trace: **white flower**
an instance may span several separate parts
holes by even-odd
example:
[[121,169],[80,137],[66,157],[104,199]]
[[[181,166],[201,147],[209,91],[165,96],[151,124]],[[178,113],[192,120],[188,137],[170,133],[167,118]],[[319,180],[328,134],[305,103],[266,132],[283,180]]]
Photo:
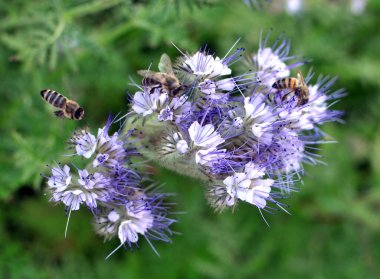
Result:
[[156,110],[157,110],[158,104],[164,98],[163,94],[160,94],[157,90],[152,93],[145,91],[143,92],[139,91],[137,92],[136,92],[133,98],[133,103],[132,108],[136,113],[141,114],[144,116],[151,114]]
[[118,235],[119,239],[122,244],[126,242],[135,243],[138,241],[138,234],[144,235],[148,229],[152,228],[154,219],[152,214],[150,210],[143,209],[139,208],[139,209],[130,208],[129,209],[127,205],[127,218],[131,218],[121,222],[120,226],[119,224]]
[[189,147],[186,141],[182,139],[183,140],[179,140],[176,144],[176,147],[179,153],[184,154],[188,151]]
[[[281,130],[281,134],[276,136],[273,140],[273,144],[268,148],[273,152],[277,152],[278,155],[276,159],[277,168],[283,172],[287,173],[297,171],[299,172],[302,168],[302,162],[305,155],[304,151],[305,151],[304,143],[296,132],[291,129],[285,128]],[[278,150],[280,147],[280,153]],[[314,160],[311,157],[310,160]]]
[[188,151],[189,147],[187,142],[183,139],[183,136],[179,133],[177,132],[164,138],[163,147],[162,145],[162,150],[165,154],[169,154],[177,151],[181,154],[185,154]]
[[[110,189],[106,189],[109,184],[109,179],[105,177],[100,173],[94,172],[96,173],[90,174],[86,169],[77,171],[79,176],[75,183],[71,183],[71,176],[68,177],[69,167],[65,166],[64,168],[66,180],[65,184],[61,181],[59,189],[55,184],[51,189],[52,195],[52,199],[56,202],[63,202],[69,210],[78,210],[83,202],[90,208],[92,209],[97,207],[97,200],[101,200],[104,201],[108,199]],[[53,172],[57,171],[53,169]],[[62,177],[62,173],[60,176]]]
[[245,169],[244,171],[247,177],[247,178],[252,179],[261,177],[265,175],[265,168],[259,169],[257,165],[256,165],[252,162],[245,164]]
[[215,82],[209,79],[205,79],[205,81],[201,82],[199,85],[200,91],[205,94],[214,94],[215,92],[216,86]]
[[183,67],[189,71],[191,71],[194,75],[205,76],[211,78],[218,76],[231,74],[231,69],[225,64],[223,62],[219,57],[214,58],[212,55],[206,55],[202,52],[198,52],[191,57],[186,59],[183,64]]
[[226,154],[226,152],[225,154],[226,149],[222,149],[220,150],[213,148],[209,148],[211,149],[201,150],[197,151],[195,155],[195,160],[197,164],[208,166],[211,166],[213,162],[215,162],[221,159],[225,158]]
[[172,109],[171,111],[170,107],[165,107],[167,108],[162,109],[159,114],[158,116],[158,120],[161,121],[165,121],[170,120],[171,122],[174,118],[174,115]]
[[114,210],[112,210],[108,215],[107,217],[109,221],[114,223],[118,221],[120,219],[120,215]]
[[158,121],[171,121],[176,120],[188,114],[191,109],[191,103],[187,101],[188,97],[185,95],[178,97],[169,98],[168,93],[161,93],[157,89],[153,93],[147,92],[138,92],[134,95],[132,108],[135,112],[144,116],[151,114],[158,111]]
[[77,135],[75,138],[74,142],[77,155],[80,155],[86,158],[90,158],[95,151],[96,149],[96,140],[95,136],[90,133],[86,131],[82,131],[81,134]]
[[368,0],[351,0],[350,2],[350,6],[351,12],[355,15],[362,15],[366,8]]
[[181,118],[186,116],[191,110],[191,104],[188,100],[188,96],[184,95],[181,96],[172,98],[168,106],[171,110],[173,114],[174,118],[170,120],[176,119],[174,120],[179,121]]
[[95,182],[93,179],[94,177],[88,173],[89,172],[85,169],[83,170],[78,170],[79,176],[78,183],[84,187],[84,188],[88,189],[92,189],[95,184]]
[[264,208],[266,205],[266,200],[269,196],[271,191],[271,187],[270,187],[273,183],[273,181],[269,179],[265,180],[260,180],[258,181],[263,182],[264,185],[259,185],[252,188],[247,192],[246,199],[245,201],[250,203],[260,208]]
[[83,202],[87,200],[89,204],[91,204],[90,200],[96,203],[92,197],[91,196],[91,195],[87,198],[85,193],[81,190],[79,189],[75,189],[77,190],[70,190],[63,192],[61,197],[60,200],[71,210],[79,210],[80,206]]
[[209,79],[205,79],[204,81],[199,84],[200,91],[205,94],[210,95],[215,94],[217,90],[218,91],[228,91],[226,92],[233,90],[235,87],[235,83],[233,79],[231,78],[226,78],[228,79],[223,79],[216,82]]
[[252,204],[260,208],[264,208],[266,205],[266,199],[269,197],[274,180],[270,179],[260,179],[264,174],[264,169],[260,170],[252,163],[248,163],[245,167],[245,173],[236,173],[232,176],[227,177],[223,182],[226,186],[226,190],[229,195],[233,198],[237,198],[241,200]]
[[203,126],[202,126],[196,121],[189,127],[188,131],[191,139],[194,143],[195,147],[196,146],[204,147],[208,149],[213,148],[222,143],[225,141],[220,135],[217,131],[216,133],[214,126],[211,124],[207,124]]
[[254,123],[252,126],[252,132],[255,137],[259,138],[263,135],[264,131],[264,130],[266,126],[265,124]]
[[286,11],[290,14],[295,14],[299,12],[302,8],[303,0],[287,0],[286,3]]
[[[309,86],[309,101],[308,105],[301,109],[303,116],[301,117],[305,118],[307,117],[309,122],[316,123],[320,122],[326,114],[326,112],[328,109],[326,102],[326,95],[322,94],[320,94],[318,85],[312,85],[314,86]],[[301,127],[299,128],[304,129],[313,129],[311,128]]]
[[270,128],[275,119],[273,115],[269,110],[263,99],[265,97],[258,95],[253,98],[246,97],[244,101],[245,115],[245,119],[252,122],[251,125],[252,134],[261,142],[265,144],[270,144],[272,140],[272,132]]
[[268,47],[263,49],[259,49],[258,54],[252,58],[257,62],[258,70],[256,74],[257,76],[257,80],[268,87],[271,88],[274,82],[275,82],[279,79],[287,77],[290,75],[290,72],[286,65],[277,54],[273,52],[271,48]]
[[233,78],[225,78],[227,79],[218,80],[216,83],[216,88],[217,90],[226,91],[232,91],[235,87],[236,86],[235,82]]
[[56,188],[56,190],[55,191],[59,192],[64,191],[71,182],[70,167],[66,165],[65,164],[63,168],[60,167],[52,169],[52,175],[49,179],[48,181],[48,185],[52,188]]
[[232,176],[230,176],[223,180],[223,182],[226,186],[227,193],[232,197],[237,198],[238,198],[243,201],[247,199],[247,195],[251,182],[251,180],[246,177],[245,173],[236,173]]
[[133,220],[126,220],[121,223],[118,230],[118,236],[121,243],[125,243],[127,241],[132,243],[136,243],[138,240],[138,235],[137,231],[138,227],[131,221]]
[[100,165],[103,165],[105,161],[106,162],[109,158],[109,156],[110,155],[106,154],[99,153],[96,157],[94,161],[93,162],[93,167],[95,168]]
[[107,143],[111,142],[112,141],[116,142],[117,140],[118,135],[116,132],[112,137],[112,138],[108,135],[108,131],[107,127],[103,127],[105,128],[100,128],[98,129],[97,140],[99,148],[100,148]]
[[176,111],[176,114],[183,114],[189,112],[191,108],[191,104],[188,100],[188,96],[184,95],[183,95],[179,97],[174,97],[170,102],[169,107]]
[[268,113],[268,108],[265,103],[262,96],[258,95],[253,98],[247,97],[244,100],[244,106],[245,110],[246,118],[253,118],[251,119],[257,118],[264,115]]
[[105,184],[107,180],[101,173],[96,172],[93,174],[89,174],[89,172],[85,169],[83,170],[78,170],[79,177],[78,181],[79,185],[83,186],[84,189],[89,190],[96,189],[94,188],[100,189],[104,188]]

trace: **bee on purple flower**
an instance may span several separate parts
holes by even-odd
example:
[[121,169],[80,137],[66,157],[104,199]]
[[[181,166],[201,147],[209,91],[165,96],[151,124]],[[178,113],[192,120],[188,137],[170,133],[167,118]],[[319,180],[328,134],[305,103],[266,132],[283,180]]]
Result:
[[312,152],[316,145],[324,141],[323,134],[320,130],[320,124],[331,121],[339,121],[342,112],[330,110],[329,101],[338,99],[344,95],[343,89],[330,94],[331,87],[336,79],[319,78],[316,84],[312,83],[313,72],[309,72],[305,77],[299,74],[297,79],[292,79],[291,71],[303,65],[307,64],[308,60],[297,60],[296,56],[290,55],[290,42],[282,34],[271,46],[268,42],[270,38],[269,34],[260,38],[259,49],[242,62],[248,67],[246,72],[234,76],[230,65],[242,60],[243,47],[222,58],[211,53],[206,47],[192,54],[181,51],[182,56],[177,59],[173,66],[179,83],[186,84],[187,90],[180,96],[184,101],[174,108],[167,100],[167,96],[163,92],[145,93],[146,89],[137,92],[132,99],[132,114],[130,123],[143,123],[138,127],[145,133],[141,140],[147,143],[148,150],[142,151],[143,155],[176,172],[204,180],[209,186],[207,193],[211,205],[218,209],[236,206],[240,200],[256,206],[260,210],[271,210],[268,202],[286,210],[284,205],[278,201],[297,189],[296,183],[302,179],[304,162],[314,164],[319,163],[318,156]]

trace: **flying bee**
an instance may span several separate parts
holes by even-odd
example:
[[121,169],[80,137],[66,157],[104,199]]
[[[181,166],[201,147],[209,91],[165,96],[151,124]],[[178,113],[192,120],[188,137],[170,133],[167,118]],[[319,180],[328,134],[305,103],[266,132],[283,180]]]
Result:
[[55,111],[54,113],[58,118],[62,118],[66,117],[67,118],[76,120],[80,120],[83,118],[84,114],[84,109],[76,102],[67,98],[61,94],[56,91],[48,89],[44,89],[40,93],[43,99],[53,106],[60,109],[60,110]]
[[186,88],[185,85],[182,85],[174,73],[171,60],[169,56],[164,53],[161,57],[158,67],[161,72],[157,72],[149,70],[138,70],[138,74],[144,77],[142,81],[142,86],[150,88],[150,90],[161,87],[165,91],[171,96],[175,96],[181,92]]
[[293,77],[284,78],[277,81],[272,85],[272,87],[278,90],[282,90],[287,89],[291,90],[282,96],[282,101],[284,101],[287,96],[291,93],[294,92],[294,94],[297,98],[297,106],[301,106],[306,104],[308,102],[309,98],[309,90],[307,85],[300,71],[299,73],[298,71],[297,78]]

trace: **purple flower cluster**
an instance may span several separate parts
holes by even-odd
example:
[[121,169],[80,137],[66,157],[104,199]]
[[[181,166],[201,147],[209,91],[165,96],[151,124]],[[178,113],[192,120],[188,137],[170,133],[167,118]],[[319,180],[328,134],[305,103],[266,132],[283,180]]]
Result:
[[[313,152],[318,144],[326,141],[325,134],[319,129],[322,123],[340,120],[341,112],[329,109],[332,103],[344,95],[344,90],[330,91],[335,79],[321,76],[313,84],[312,79],[314,75],[311,71],[305,76],[303,92],[301,92],[301,79],[290,72],[300,66],[304,65],[306,61],[293,61],[295,56],[289,56],[290,42],[280,36],[273,46],[268,46],[268,36],[260,41],[259,49],[245,60],[241,59],[244,49],[239,48],[231,55],[220,58],[203,49],[193,54],[184,54],[175,61],[173,74],[181,81],[182,89],[173,94],[165,83],[168,73],[160,73],[154,85],[143,81],[139,91],[132,98],[133,123],[142,123],[139,129],[145,134],[141,139],[150,149],[142,154],[179,173],[203,179],[208,183],[208,198],[212,206],[219,210],[234,206],[240,201],[248,202],[261,210],[270,210],[269,201],[285,210],[279,200],[297,189],[296,183],[302,179],[304,163],[315,164],[319,162],[318,155]],[[243,74],[233,75],[230,65],[240,62],[246,68]],[[150,79],[156,79],[153,74]]]
[[75,151],[74,157],[82,157],[81,162],[86,164],[85,168],[80,169],[75,165],[71,166],[59,164],[51,169],[51,175],[47,177],[48,181],[48,189],[51,194],[51,201],[64,204],[69,214],[73,211],[79,210],[81,206],[87,207],[94,215],[95,220],[94,225],[97,234],[104,236],[106,240],[117,236],[121,243],[119,247],[126,245],[132,248],[132,244],[137,246],[138,239],[143,237],[151,244],[150,240],[159,240],[170,242],[171,231],[169,227],[175,221],[168,217],[169,211],[168,204],[164,203],[165,194],[159,194],[147,189],[142,182],[144,178],[133,168],[131,160],[139,155],[130,138],[134,131],[123,133],[116,132],[109,136],[110,120],[106,126],[98,130],[97,137],[87,130],[81,130],[75,133],[70,140],[69,144]]

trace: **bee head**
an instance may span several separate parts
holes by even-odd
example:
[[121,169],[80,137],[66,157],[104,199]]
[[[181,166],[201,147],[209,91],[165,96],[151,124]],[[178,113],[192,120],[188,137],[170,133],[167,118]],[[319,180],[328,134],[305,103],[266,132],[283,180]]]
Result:
[[179,82],[178,81],[175,77],[167,76],[166,79],[166,85],[170,87],[174,87],[179,86]]
[[84,114],[84,109],[80,107],[75,111],[74,116],[74,118],[77,120],[79,120],[83,118]]

